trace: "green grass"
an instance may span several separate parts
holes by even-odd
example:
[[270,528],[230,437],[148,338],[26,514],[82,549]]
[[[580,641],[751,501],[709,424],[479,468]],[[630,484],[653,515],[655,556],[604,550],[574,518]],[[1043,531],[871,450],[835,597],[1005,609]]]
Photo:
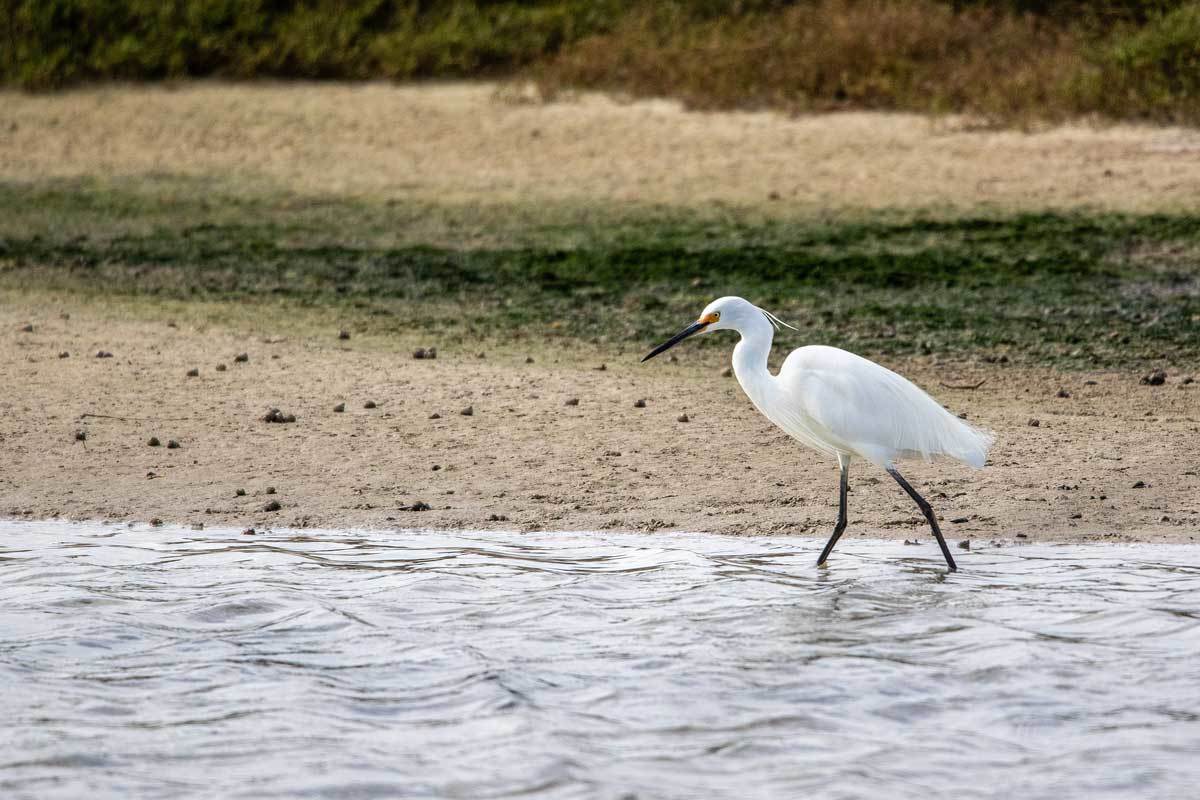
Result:
[[639,96],[670,96],[698,108],[774,108],[792,111],[855,108],[967,113],[1005,125],[1091,114],[1189,124],[1200,122],[1200,3],[1195,0],[1120,0],[1103,4],[1073,0],[491,0],[172,0],[0,0],[0,83],[43,91],[90,81],[168,79],[215,76],[227,79],[288,78],[343,80],[508,77],[536,80],[548,95],[564,89],[595,88]]
[[618,207],[460,207],[225,195],[164,179],[160,185],[0,184],[0,289],[208,303],[282,304],[290,310],[333,311],[376,333],[436,332],[442,341],[539,338],[648,345],[694,317],[712,297],[738,293],[798,324],[801,340],[846,346],[867,354],[936,354],[965,358],[1007,357],[1021,363],[1089,367],[1195,360],[1200,353],[1200,217],[1175,215],[1070,214],[886,215],[865,213],[826,218],[766,219],[751,211],[719,207],[691,210]]

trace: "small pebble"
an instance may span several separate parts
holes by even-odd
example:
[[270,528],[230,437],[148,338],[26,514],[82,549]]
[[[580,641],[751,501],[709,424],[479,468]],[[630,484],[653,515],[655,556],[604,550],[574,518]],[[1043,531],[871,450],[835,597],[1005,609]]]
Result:
[[1016,538],[1022,538],[1020,539],[1028,538],[1027,534],[1023,533],[1019,533],[1015,534]]
[[597,371],[606,371],[607,367],[606,368],[606,364],[602,363],[602,364],[595,368],[593,368]]
[[437,464],[433,464],[431,468],[431,471],[440,471],[441,469],[441,465]]
[[227,366],[223,363],[216,364],[215,370],[218,372],[223,372],[227,370]]
[[257,531],[253,528],[247,528],[242,531],[242,535],[255,535]]
[[685,423],[689,422],[690,420],[689,416],[685,413],[682,413],[677,419],[678,422]]
[[272,495],[276,494],[276,488],[273,486],[268,486],[265,490],[265,494]]
[[101,350],[96,353],[96,358],[112,358],[113,354],[110,352]]
[[32,333],[34,330],[34,326],[31,324],[27,324],[21,328],[22,332]]
[[263,422],[274,423],[294,423],[296,419],[293,414],[285,414],[277,408],[272,408],[261,418]]
[[167,449],[178,449],[182,446],[180,444],[177,440],[169,439],[167,445]]
[[534,363],[534,359],[531,357],[526,357],[525,362],[526,364],[530,364]]
[[441,415],[439,413],[433,412],[429,417],[429,419],[440,419]]
[[431,506],[423,501],[418,501],[409,506],[403,507],[399,510],[414,511],[424,511],[431,510]]
[[186,376],[189,377],[199,377],[199,372],[198,368],[192,368],[187,371]]
[[1184,385],[1189,385],[1194,383],[1195,379],[1193,377],[1189,376],[1182,379],[1181,384]]
[[1040,420],[1036,418],[1030,418],[1027,423],[1029,427],[1040,427]]
[[249,358],[247,353],[239,353],[234,358],[235,363],[243,363],[248,362]]
[[507,516],[494,513],[488,516],[488,521],[508,521]]
[[464,416],[473,416],[474,413],[473,406],[468,406],[461,410],[460,414]]
[[486,354],[484,352],[480,352],[475,355],[479,359],[484,359],[486,358]]
[[364,409],[372,409],[377,408],[376,402],[371,400],[367,400],[363,405]]
[[1073,519],[1081,519],[1083,514],[1079,513],[1074,513],[1076,514],[1072,514],[1070,518]]
[[1071,396],[1070,392],[1063,388],[1059,389],[1056,396],[1059,398],[1070,398]]
[[336,413],[343,413],[345,410],[345,402],[336,404],[332,410]]
[[565,401],[564,406],[579,406],[579,398],[570,398]]
[[1141,480],[1137,480],[1131,487],[1137,489],[1142,488],[1146,488],[1147,484]]
[[351,338],[351,333],[347,330],[343,329],[338,332],[338,340],[347,340]]
[[60,359],[64,359],[69,357],[69,352],[65,351],[63,351],[58,354],[58,358]]
[[281,510],[282,507],[278,500],[273,500],[266,503],[261,509],[265,512],[273,512]]
[[636,408],[646,408],[646,403],[645,399],[639,399],[634,402],[633,406]]
[[960,518],[955,518],[950,521],[954,524],[963,524],[969,522],[969,517],[958,517]]
[[157,447],[161,445],[160,441],[156,436],[151,436],[146,444],[151,447]]
[[722,377],[728,378],[733,376],[733,372],[732,368],[727,367],[721,372]]
[[916,546],[920,545],[920,540],[911,540],[905,539],[903,543],[905,545]]
[[245,496],[246,492],[244,488],[239,488],[235,490],[235,496],[240,497]]
[[957,545],[960,549],[969,550],[971,547],[971,540],[967,539],[968,540],[962,540],[957,543]]
[[1165,383],[1167,376],[1166,371],[1159,369],[1152,372],[1142,377],[1140,382],[1144,385],[1159,386]]
[[159,518],[155,517],[150,520],[149,524],[154,527],[163,526],[163,521]]
[[87,437],[86,431],[82,430],[77,430],[74,435],[74,439],[77,441],[86,441]]

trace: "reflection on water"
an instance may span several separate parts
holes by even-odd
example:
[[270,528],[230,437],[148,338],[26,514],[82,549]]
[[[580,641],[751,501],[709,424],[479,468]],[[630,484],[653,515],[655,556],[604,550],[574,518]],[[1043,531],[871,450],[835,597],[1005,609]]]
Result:
[[846,540],[826,570],[813,567],[820,541],[672,535],[278,532],[249,537],[233,532],[13,522],[0,523],[0,797],[459,797],[618,798],[733,797],[1192,798],[1200,768],[1200,548],[1185,546],[1025,546],[962,553],[959,574],[947,575],[936,547]]

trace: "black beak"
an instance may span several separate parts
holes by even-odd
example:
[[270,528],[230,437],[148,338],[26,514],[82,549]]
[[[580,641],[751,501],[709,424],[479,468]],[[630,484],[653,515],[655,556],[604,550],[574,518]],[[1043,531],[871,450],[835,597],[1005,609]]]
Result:
[[669,349],[685,339],[702,331],[707,327],[709,323],[697,321],[689,325],[667,341],[655,348],[641,360],[644,362]]

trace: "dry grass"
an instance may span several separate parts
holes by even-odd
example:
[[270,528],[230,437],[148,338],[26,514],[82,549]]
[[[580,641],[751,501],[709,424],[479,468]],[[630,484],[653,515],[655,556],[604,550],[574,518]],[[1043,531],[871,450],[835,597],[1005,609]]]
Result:
[[[1179,121],[1200,117],[1187,93],[1155,90],[1153,98],[1140,90],[1161,84],[1158,73],[1172,68],[1143,60],[1135,66],[1113,62],[1118,49],[1096,49],[1091,28],[976,4],[959,10],[936,0],[820,0],[765,14],[726,16],[690,24],[667,18],[651,7],[630,15],[615,31],[584,40],[561,53],[539,71],[540,86],[551,95],[573,86],[616,91],[642,97],[675,97],[694,108],[773,108],[800,112],[854,109],[876,109],[968,113],[994,123],[1060,120],[1096,111],[1115,117],[1143,115]],[[1104,91],[1104,82],[1123,80],[1125,93],[1116,101]]]
[[911,114],[853,113],[791,117],[769,112],[690,113],[663,101],[620,103],[591,94],[551,105],[505,102],[491,84],[403,86],[293,83],[241,85],[195,83],[172,87],[111,87],[43,96],[0,91],[0,181],[43,181],[49,178],[142,181],[186,177],[183,193],[209,182],[222,193],[281,191],[314,198],[330,195],[474,206],[527,206],[549,225],[547,202],[575,204],[584,211],[602,204],[664,204],[683,207],[734,205],[777,216],[855,209],[938,210],[1091,208],[1127,212],[1191,210],[1200,202],[1200,134],[1190,130],[1142,126],[1062,127],[1037,133],[968,130],[955,118],[928,119]]

